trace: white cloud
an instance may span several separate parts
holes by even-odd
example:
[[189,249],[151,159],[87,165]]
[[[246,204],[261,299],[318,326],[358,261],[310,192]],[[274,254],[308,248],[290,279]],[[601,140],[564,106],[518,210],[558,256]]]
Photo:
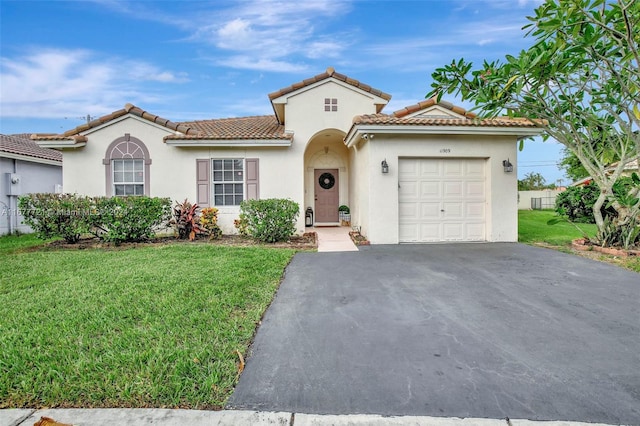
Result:
[[178,83],[188,80],[185,73],[176,74],[142,61],[100,57],[96,52],[80,49],[41,49],[16,58],[3,57],[0,75],[0,96],[2,100],[0,108],[0,117],[54,117],[83,115],[89,113],[93,115],[108,113],[128,102],[151,102],[159,99],[159,95],[155,94],[144,87],[146,82],[165,83]]
[[280,61],[263,58],[257,58],[246,56],[234,56],[217,61],[219,65],[227,66],[227,67],[244,69],[262,71],[294,73],[308,70],[306,65],[299,65],[284,61]]

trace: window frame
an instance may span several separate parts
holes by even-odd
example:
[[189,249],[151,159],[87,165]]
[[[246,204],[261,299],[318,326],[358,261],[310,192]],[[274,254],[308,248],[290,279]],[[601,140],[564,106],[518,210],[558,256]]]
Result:
[[[247,194],[246,186],[247,180],[246,171],[246,158],[211,158],[210,164],[211,170],[211,175],[210,180],[212,187],[211,192],[212,200],[211,204],[216,207],[223,208],[234,207],[238,207],[242,201],[246,200]],[[227,180],[224,173],[231,173],[233,177],[237,171],[242,171],[242,180]],[[223,188],[223,194],[216,194],[216,186],[220,184]],[[226,185],[233,185],[233,190],[228,193],[226,191]],[[226,162],[231,162],[232,166],[231,170],[225,168]],[[233,203],[227,204],[226,197],[233,197]],[[222,180],[216,180],[216,173],[222,173]],[[238,170],[235,163],[240,161],[242,165],[242,169]],[[221,162],[222,168],[216,169],[216,162]],[[218,204],[216,197],[222,197],[222,203]],[[238,185],[241,190],[241,194],[237,191]],[[241,197],[238,203],[237,196]]]
[[150,196],[150,166],[152,162],[149,152],[145,144],[140,140],[125,132],[124,136],[117,138],[108,146],[103,159],[103,164],[105,167],[105,195],[109,197],[115,195],[113,160],[128,159],[143,160],[143,196]]
[[[143,196],[145,191],[145,174],[144,159],[140,158],[115,158],[111,160],[112,164],[112,176],[113,196]],[[142,193],[136,193],[135,188],[133,194],[126,194],[126,185],[138,186],[142,186]],[[132,181],[125,181],[124,177],[130,171],[135,179]],[[123,174],[123,181],[116,181],[116,173],[121,173]],[[125,164],[129,162],[133,162],[132,170],[126,170]],[[116,162],[122,162],[122,170],[116,170]],[[135,178],[138,172],[142,172],[142,178],[139,182]],[[121,186],[124,188],[122,194],[118,194],[117,187]],[[140,165],[137,170],[136,163]]]

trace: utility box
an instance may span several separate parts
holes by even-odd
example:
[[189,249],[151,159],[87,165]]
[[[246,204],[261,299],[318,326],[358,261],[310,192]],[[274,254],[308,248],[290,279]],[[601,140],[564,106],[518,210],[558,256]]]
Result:
[[5,173],[6,191],[7,195],[12,196],[17,196],[21,195],[21,182],[22,178],[20,175],[13,173]]

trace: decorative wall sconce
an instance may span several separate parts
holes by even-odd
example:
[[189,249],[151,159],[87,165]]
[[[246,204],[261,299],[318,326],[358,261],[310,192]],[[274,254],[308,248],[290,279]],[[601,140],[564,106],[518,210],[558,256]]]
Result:
[[513,172],[513,166],[509,159],[505,160],[503,160],[503,164],[504,170],[505,173],[509,173]]
[[389,166],[385,158],[381,163],[381,169],[383,174],[388,174],[389,172]]

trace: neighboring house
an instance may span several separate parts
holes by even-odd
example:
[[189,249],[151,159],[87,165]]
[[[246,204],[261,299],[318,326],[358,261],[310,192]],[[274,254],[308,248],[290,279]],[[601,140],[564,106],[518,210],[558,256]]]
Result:
[[[621,175],[624,176],[630,177],[633,172],[639,173],[640,169],[638,161],[638,158],[632,158],[625,164]],[[570,186],[583,186],[587,185],[591,183],[593,179],[591,176],[587,176],[572,183]],[[609,165],[605,170],[606,174],[610,176],[617,167],[620,162],[614,162]]]
[[504,162],[516,163],[516,140],[541,133],[533,123],[519,119],[499,118],[490,120],[476,119],[473,114],[451,104],[430,99],[388,115],[381,112],[392,96],[328,68],[324,73],[269,94],[274,115],[206,120],[175,123],[128,104],[123,109],[56,136],[38,138],[39,145],[63,150],[65,191],[89,195],[141,194],[168,197],[177,202],[187,198],[201,205],[219,208],[219,222],[225,234],[234,232],[233,221],[238,217],[240,201],[252,198],[290,198],[301,206],[296,230],[304,232],[306,208],[313,208],[315,226],[339,224],[338,207],[343,204],[351,208],[351,224],[360,228],[372,243],[464,241],[517,241],[517,173],[505,171]]
[[55,150],[43,148],[30,139],[29,135],[22,134],[18,135],[0,135],[0,235],[16,232],[29,232],[30,228],[22,223],[22,216],[18,214],[17,203],[18,196],[29,193],[62,191],[62,153]]

